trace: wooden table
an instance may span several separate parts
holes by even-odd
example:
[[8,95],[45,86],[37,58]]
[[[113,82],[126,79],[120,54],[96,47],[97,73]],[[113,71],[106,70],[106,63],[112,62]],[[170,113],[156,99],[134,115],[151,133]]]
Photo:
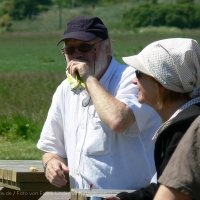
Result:
[[60,188],[54,186],[48,182],[45,176],[42,164],[43,163],[39,160],[0,160],[0,187],[4,187],[3,188],[0,192],[0,200],[33,200],[38,199],[47,191],[64,191],[69,192],[70,190],[69,183],[67,186]]
[[132,192],[135,190],[125,190],[103,189],[72,189],[71,192],[71,198],[69,199],[74,200],[93,200],[97,199],[99,200],[103,199],[102,200],[107,197],[116,196],[118,193],[123,192]]

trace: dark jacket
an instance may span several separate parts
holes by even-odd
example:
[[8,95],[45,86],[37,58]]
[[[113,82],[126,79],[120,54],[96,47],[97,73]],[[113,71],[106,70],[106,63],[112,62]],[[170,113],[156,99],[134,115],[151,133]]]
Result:
[[[181,112],[175,117],[165,126],[158,131],[158,137],[155,144],[155,150],[154,155],[157,174],[158,179],[159,178],[168,162],[169,161],[179,142],[191,124],[200,113],[200,104],[195,104],[186,109]],[[151,183],[151,184],[134,192],[129,193],[125,192],[122,192],[117,195],[121,200],[153,200],[154,197],[160,184]]]

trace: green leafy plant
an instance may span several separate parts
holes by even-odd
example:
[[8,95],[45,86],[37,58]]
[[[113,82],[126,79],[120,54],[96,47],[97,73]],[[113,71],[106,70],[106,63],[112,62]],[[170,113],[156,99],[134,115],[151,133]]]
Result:
[[29,140],[36,140],[38,136],[37,134],[37,137],[35,133],[40,131],[38,125],[31,120],[19,115],[15,116],[1,116],[0,119],[0,137],[5,140],[24,140],[22,139]]
[[163,4],[159,3],[161,4],[145,4],[139,5],[136,7],[131,8],[130,10],[123,15],[123,20],[127,28],[131,28],[132,29],[140,27],[153,26],[157,26],[155,27],[162,26],[174,27],[183,28],[196,28],[200,27],[200,5],[198,4],[183,3],[169,4]]
[[12,24],[11,18],[8,14],[4,14],[6,15],[0,16],[0,28],[1,32],[8,31],[9,31]]

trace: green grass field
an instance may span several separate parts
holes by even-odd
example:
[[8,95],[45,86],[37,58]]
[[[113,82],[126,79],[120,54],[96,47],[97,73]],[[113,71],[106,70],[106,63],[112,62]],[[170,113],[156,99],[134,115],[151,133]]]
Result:
[[[32,31],[27,33],[28,22],[23,21],[21,27],[18,21],[14,26],[13,32],[0,34],[0,122],[0,159],[40,159],[41,154],[36,148],[36,143],[38,139],[51,102],[52,95],[58,85],[65,77],[65,62],[60,52],[61,46],[57,47],[56,45],[61,35],[62,31],[52,31],[50,28],[42,31],[37,32],[36,23],[30,25]],[[123,27],[117,29],[120,23],[119,21],[115,21],[114,14],[110,19],[107,12],[100,8],[95,11],[98,14],[103,12],[107,14],[103,16],[109,25],[113,17],[114,26],[108,26],[115,56],[122,63],[121,57],[132,55],[140,51],[147,44],[155,40],[172,37],[190,37],[200,41],[200,30],[179,30],[175,28],[148,28],[132,31],[123,30]],[[46,17],[42,15],[41,18],[45,21]],[[20,31],[16,32],[17,24]],[[52,14],[50,11],[49,18],[51,19]],[[71,14],[76,15],[77,11]]]

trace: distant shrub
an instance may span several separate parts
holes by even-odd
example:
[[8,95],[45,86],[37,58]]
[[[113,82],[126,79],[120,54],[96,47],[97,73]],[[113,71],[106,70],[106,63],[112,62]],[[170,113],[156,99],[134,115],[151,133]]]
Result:
[[4,138],[5,140],[9,139],[10,140],[34,140],[37,138],[38,138],[39,131],[38,127],[35,123],[28,119],[22,116],[18,115],[19,116],[0,116],[0,137]]
[[11,24],[12,26],[12,21],[10,16],[6,14],[0,17],[0,30],[2,31],[6,31],[10,30]]
[[51,0],[15,0],[11,1],[9,0],[5,0],[1,3],[0,4],[0,16],[4,14],[5,14],[9,15],[12,19],[17,20],[21,20],[27,18],[31,19],[39,13],[43,11],[47,11],[49,7],[52,3],[51,4]]
[[200,27],[200,5],[198,4],[183,3],[181,4],[144,4],[137,7],[132,8],[127,12],[123,15],[123,20],[127,28],[131,28],[131,29],[139,27],[154,26],[172,26],[180,28],[196,28]]

